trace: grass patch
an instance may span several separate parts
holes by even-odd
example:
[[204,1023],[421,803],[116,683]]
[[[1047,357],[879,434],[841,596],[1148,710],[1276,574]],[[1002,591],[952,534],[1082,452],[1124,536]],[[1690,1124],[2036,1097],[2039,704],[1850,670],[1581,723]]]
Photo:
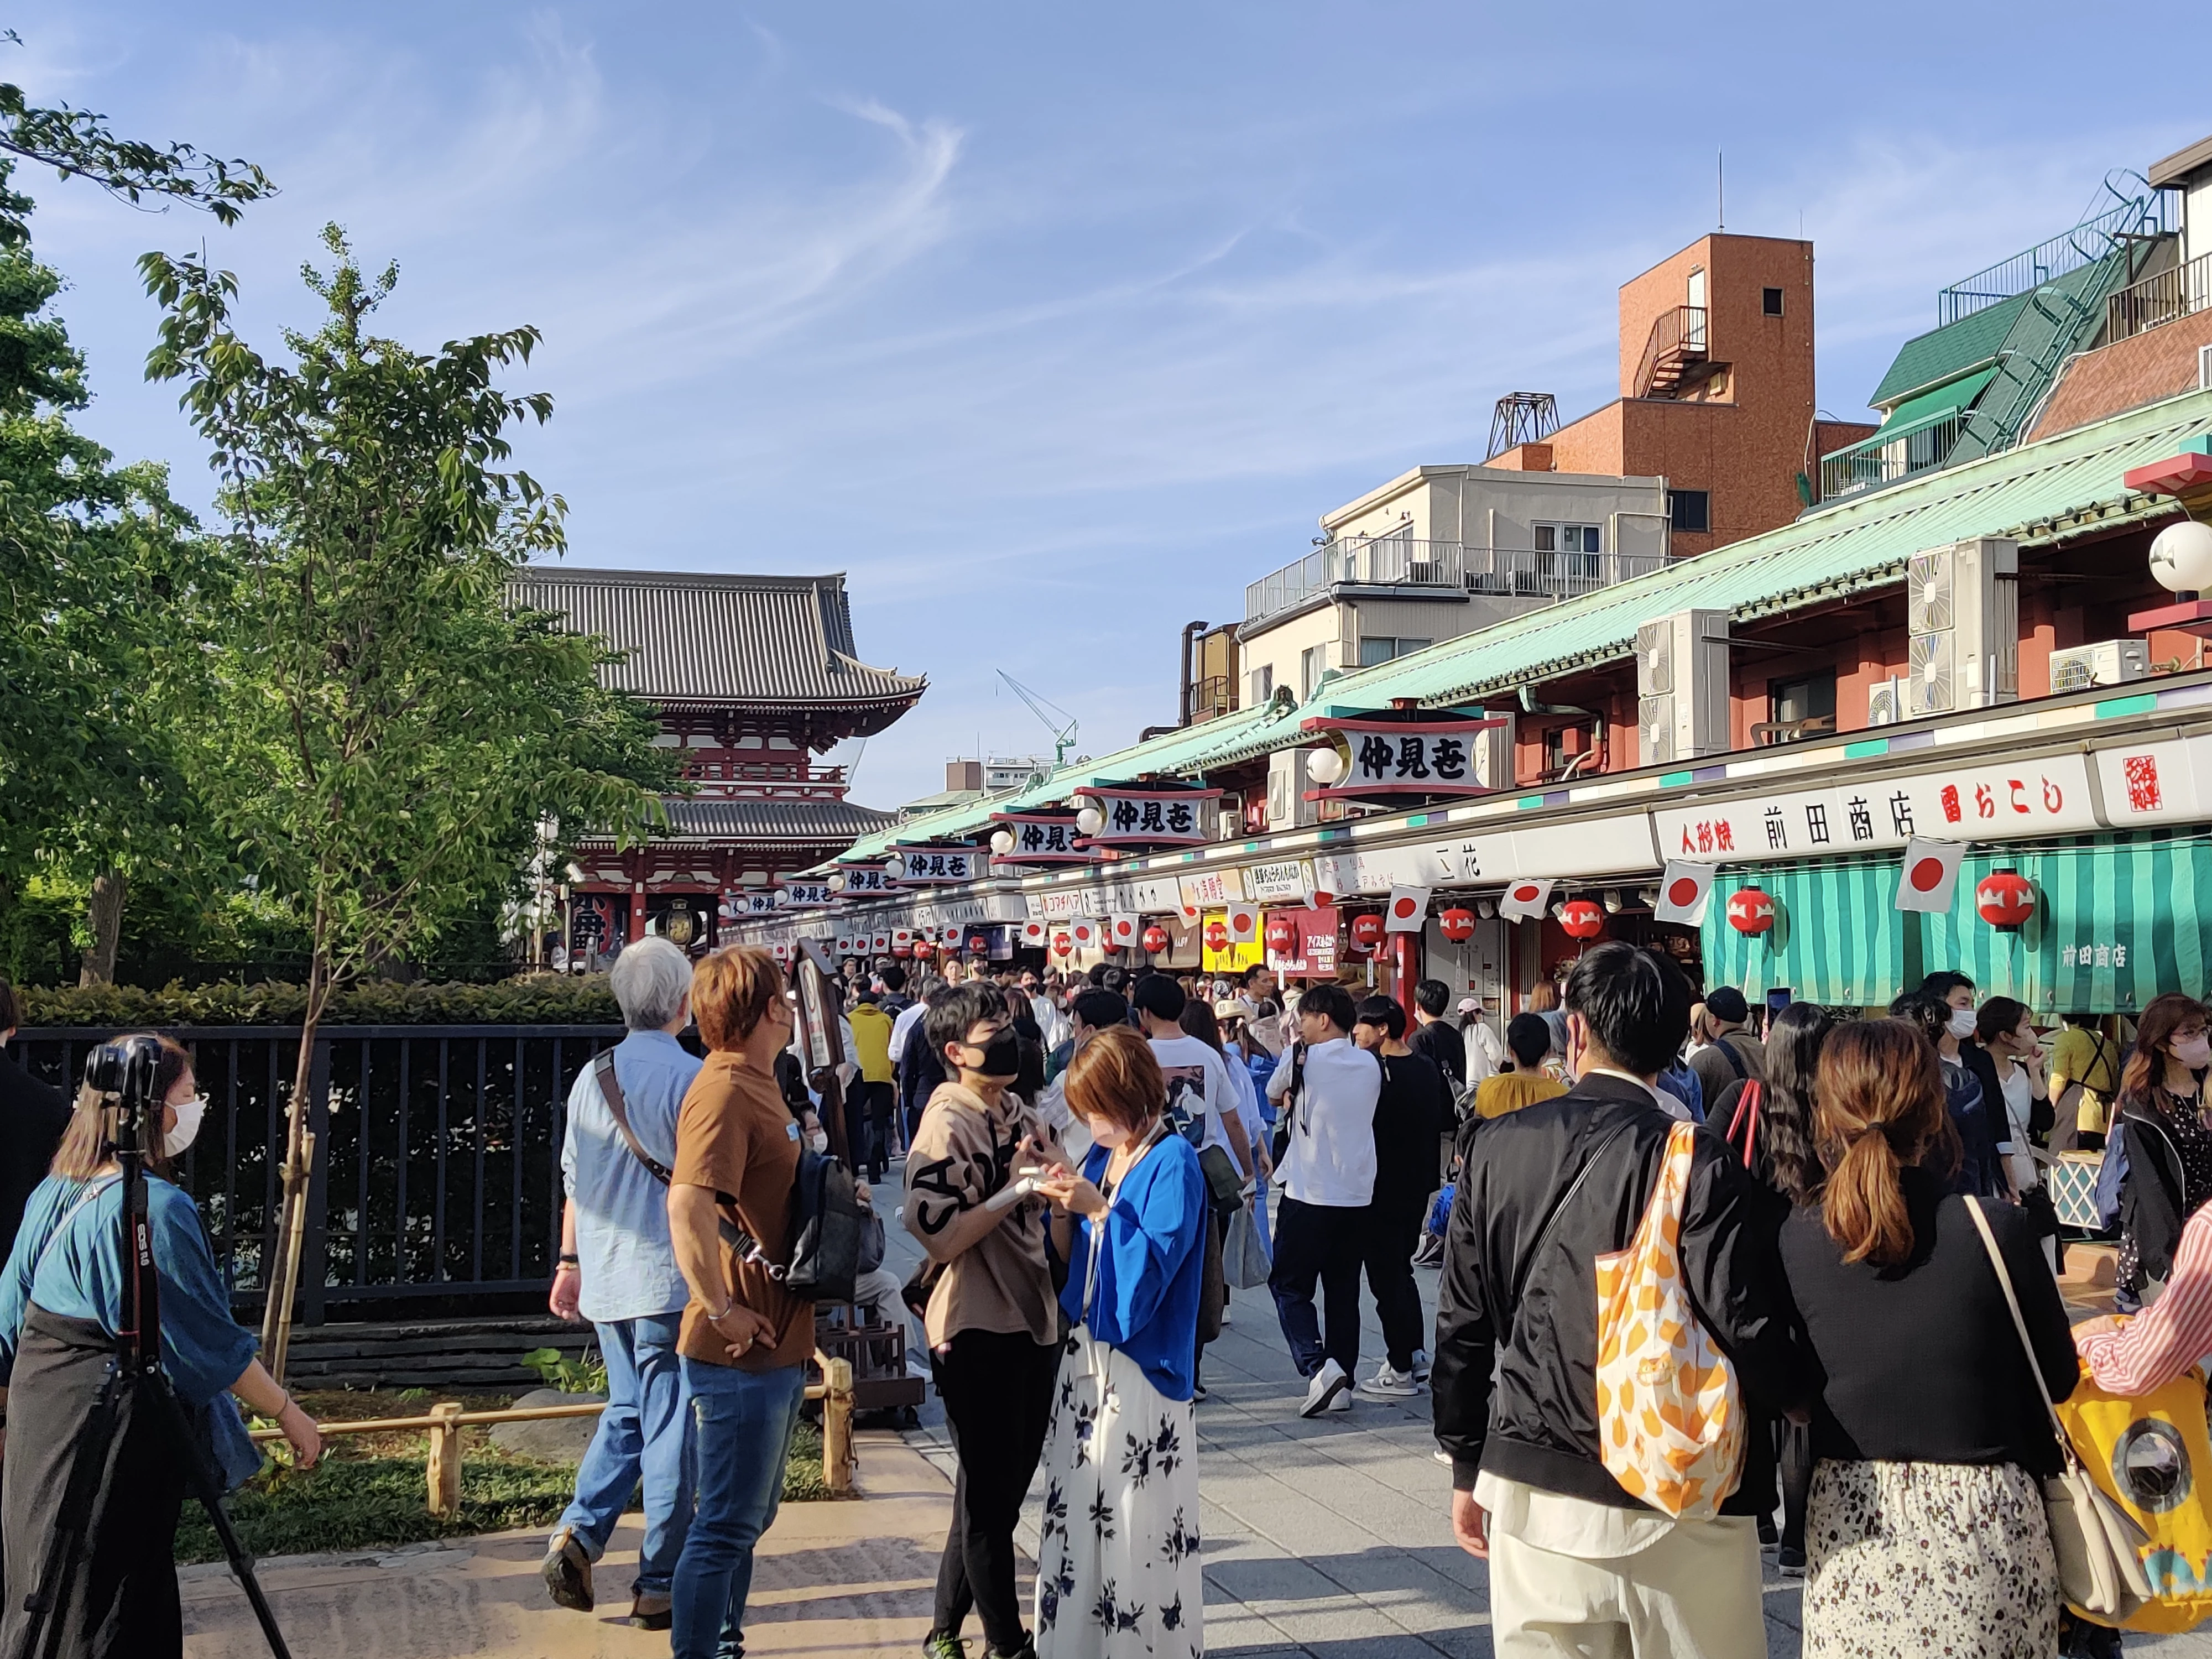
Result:
[[[273,1464],[228,1500],[228,1509],[246,1548],[257,1557],[362,1550],[526,1527],[551,1527],[572,1495],[575,1468],[507,1455],[489,1445],[487,1429],[465,1430],[460,1514],[445,1521],[430,1516],[426,1504],[426,1436],[411,1434],[335,1437],[325,1441],[325,1457],[315,1469],[302,1473]],[[307,1395],[303,1402],[319,1422],[404,1415],[425,1410],[428,1402],[368,1393]],[[827,1499],[818,1430],[802,1422],[794,1437],[786,1471],[784,1498],[791,1502]],[[221,1560],[220,1541],[196,1503],[186,1501],[176,1535],[174,1557],[179,1564]],[[471,1397],[464,1403],[478,1409],[508,1404],[504,1397]]]

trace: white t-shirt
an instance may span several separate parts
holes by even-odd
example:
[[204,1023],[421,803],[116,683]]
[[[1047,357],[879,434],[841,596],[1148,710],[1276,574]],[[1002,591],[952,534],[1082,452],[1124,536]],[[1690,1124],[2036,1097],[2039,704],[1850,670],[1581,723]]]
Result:
[[1183,1120],[1204,1124],[1203,1139],[1197,1143],[1200,1146],[1218,1146],[1229,1150],[1233,1162],[1237,1157],[1224,1129],[1224,1113],[1237,1110],[1238,1098],[1221,1056],[1199,1038],[1186,1035],[1170,1038],[1152,1037],[1150,1045],[1167,1081],[1169,1108],[1180,1124]]
[[927,1008],[921,1001],[916,1000],[901,1012],[895,1018],[890,1040],[889,1054],[896,1066],[904,1052],[904,1046],[912,1030],[926,1015]]
[[2033,1155],[2030,1121],[2033,1107],[2033,1085],[2026,1069],[2015,1062],[2009,1075],[2000,1081],[2008,1127],[2006,1146],[2001,1147],[2015,1187],[2023,1193],[2037,1182],[2039,1176]]
[[[1303,1203],[1328,1207],[1364,1207],[1371,1201],[1376,1171],[1373,1120],[1382,1080],[1379,1061],[1346,1036],[1309,1046],[1305,1050],[1301,1083],[1297,1097],[1285,1105],[1291,1115],[1288,1144],[1276,1178],[1285,1195]],[[1292,1067],[1292,1058],[1286,1053],[1275,1074],[1283,1078]]]

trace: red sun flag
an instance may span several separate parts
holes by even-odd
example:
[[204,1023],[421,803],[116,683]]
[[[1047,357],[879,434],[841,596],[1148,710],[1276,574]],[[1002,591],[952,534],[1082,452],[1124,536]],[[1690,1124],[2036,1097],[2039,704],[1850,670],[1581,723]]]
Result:
[[1717,866],[1712,864],[1669,860],[1660,882],[1659,902],[1653,907],[1654,920],[1686,927],[1702,927]]
[[1907,843],[1893,907],[1899,911],[1933,914],[1946,914],[1951,909],[1965,843],[1915,839]]
[[1393,887],[1385,907],[1385,930],[1390,933],[1419,933],[1424,927],[1431,890],[1425,887]]
[[1517,882],[1507,890],[1499,904],[1499,915],[1509,920],[1540,919],[1545,913],[1553,884],[1550,879],[1530,879]]

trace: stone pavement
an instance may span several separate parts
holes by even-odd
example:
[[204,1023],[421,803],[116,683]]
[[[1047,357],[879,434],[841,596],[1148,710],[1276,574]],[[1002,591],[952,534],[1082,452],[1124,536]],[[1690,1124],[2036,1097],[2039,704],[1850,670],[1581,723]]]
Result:
[[[502,1533],[381,1553],[291,1558],[263,1563],[260,1575],[292,1651],[304,1659],[643,1659],[669,1653],[667,1635],[632,1630],[623,1623],[641,1528],[635,1516],[622,1524],[595,1577],[599,1610],[586,1615],[555,1607],[538,1577],[544,1531]],[[950,1510],[950,1488],[929,1463],[890,1432],[864,1431],[859,1439],[863,1500],[786,1504],[758,1553],[746,1631],[748,1655],[912,1659],[929,1626],[936,1564]],[[188,1659],[265,1659],[267,1650],[228,1567],[217,1563],[181,1571]]]

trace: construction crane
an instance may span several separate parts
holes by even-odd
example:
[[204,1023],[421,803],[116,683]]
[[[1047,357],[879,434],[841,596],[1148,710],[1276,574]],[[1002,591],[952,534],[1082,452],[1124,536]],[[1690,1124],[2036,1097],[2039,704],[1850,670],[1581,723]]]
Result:
[[[1066,764],[1068,753],[1078,741],[1079,722],[1065,710],[1046,700],[1002,670],[997,670],[998,675],[1051,732],[1055,746],[1054,767],[1056,770]],[[1060,715],[1066,724],[1057,724],[1052,717]]]

